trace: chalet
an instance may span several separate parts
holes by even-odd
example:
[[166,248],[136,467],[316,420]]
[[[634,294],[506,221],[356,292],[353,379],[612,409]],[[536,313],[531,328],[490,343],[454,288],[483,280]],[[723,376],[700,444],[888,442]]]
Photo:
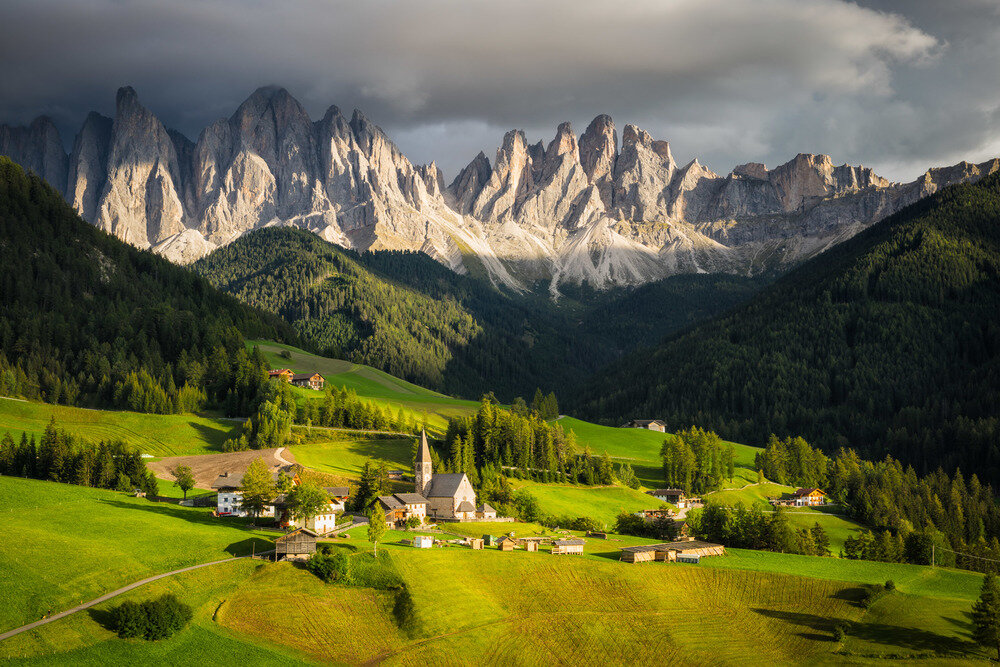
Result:
[[325,379],[320,373],[301,373],[292,375],[290,381],[294,386],[318,390],[322,390],[325,385]]
[[672,519],[675,513],[673,509],[649,509],[636,512],[637,516],[641,517],[648,522],[661,519]]
[[722,545],[694,540],[683,540],[667,543],[635,546],[622,548],[620,560],[625,562],[634,563],[655,561],[668,562],[699,562],[701,557],[724,555],[726,551]]
[[428,549],[433,547],[434,539],[432,536],[426,535],[419,535],[414,538],[413,544],[417,548]]
[[286,382],[292,382],[293,372],[289,369],[277,369],[268,371],[269,379],[274,379]]
[[422,432],[420,445],[415,463],[415,478],[414,493],[426,499],[426,516],[435,519],[470,521],[477,519],[476,495],[470,481],[465,473],[454,473],[434,474],[426,432]]
[[826,495],[821,489],[815,488],[798,488],[793,494],[793,501],[795,506],[814,506],[823,505],[826,500]]
[[513,551],[517,544],[516,540],[512,537],[508,536],[502,536],[497,543],[497,548],[502,551]]
[[692,507],[696,503],[700,502],[700,499],[687,497],[685,492],[681,489],[672,488],[668,489],[658,489],[648,492],[651,495],[659,500],[676,505],[679,508]]
[[316,534],[309,530],[304,528],[299,528],[277,538],[275,545],[275,559],[300,559],[308,557],[315,553],[316,549]]
[[650,430],[665,433],[666,429],[666,423],[660,420],[654,420],[632,420],[621,426],[621,428],[634,428]]
[[585,540],[577,538],[573,539],[561,539],[553,541],[553,545],[551,551],[552,555],[563,554],[583,554],[583,548],[585,544]]

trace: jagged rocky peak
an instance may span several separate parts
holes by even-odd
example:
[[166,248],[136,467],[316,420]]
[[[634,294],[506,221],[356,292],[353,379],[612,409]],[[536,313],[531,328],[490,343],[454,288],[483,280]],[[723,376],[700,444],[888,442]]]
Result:
[[0,154],[6,155],[26,168],[34,172],[63,194],[67,193],[67,170],[68,158],[64,150],[59,131],[49,116],[38,116],[26,127],[13,127],[6,125],[0,125]]
[[590,182],[595,183],[607,178],[612,174],[617,153],[617,134],[614,123],[611,117],[607,115],[599,115],[593,119],[581,136],[579,142],[580,162]]
[[470,163],[460,171],[449,187],[449,191],[454,199],[455,208],[461,213],[465,214],[469,212],[472,204],[492,175],[492,169],[489,159],[482,150]]
[[112,137],[113,120],[96,112],[90,112],[75,140],[69,162],[67,199],[84,219],[91,221],[95,220],[102,188],[106,180],[108,154]]

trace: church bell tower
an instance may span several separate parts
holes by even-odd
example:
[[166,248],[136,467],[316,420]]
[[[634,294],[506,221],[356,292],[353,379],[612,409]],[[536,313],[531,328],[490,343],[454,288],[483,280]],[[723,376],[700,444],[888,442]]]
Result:
[[426,434],[426,431],[422,431],[420,444],[414,466],[415,474],[415,492],[426,497],[430,490],[432,477],[432,462]]

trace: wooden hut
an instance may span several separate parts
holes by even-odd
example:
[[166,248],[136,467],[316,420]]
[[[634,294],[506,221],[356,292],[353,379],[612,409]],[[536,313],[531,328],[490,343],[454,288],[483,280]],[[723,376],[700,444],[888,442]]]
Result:
[[316,552],[316,534],[308,529],[302,528],[290,532],[277,538],[275,544],[275,559],[288,558],[300,558],[312,555]]
[[523,544],[526,551],[531,552],[538,552],[538,542],[532,540],[530,541],[525,541]]
[[570,539],[554,540],[551,552],[553,555],[564,554],[582,554],[585,543],[585,540],[577,538],[575,539]]
[[499,539],[497,543],[497,548],[502,551],[514,551],[516,544],[516,540],[512,537],[508,536],[504,536]]
[[484,542],[482,538],[469,538],[469,544],[472,550],[483,550]]
[[629,563],[650,562],[654,560],[655,552],[652,545],[643,545],[641,546],[626,547],[621,550],[620,560]]

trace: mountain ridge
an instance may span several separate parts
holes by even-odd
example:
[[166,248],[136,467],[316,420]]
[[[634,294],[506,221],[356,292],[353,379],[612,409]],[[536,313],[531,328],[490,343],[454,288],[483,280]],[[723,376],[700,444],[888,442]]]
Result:
[[482,151],[447,184],[436,164],[413,165],[378,126],[357,109],[348,117],[333,105],[315,122],[285,89],[272,86],[258,89],[229,116],[208,125],[194,142],[163,125],[129,86],[119,89],[114,120],[91,112],[66,155],[54,124],[42,116],[27,127],[0,126],[0,151],[49,181],[88,221],[140,247],[149,247],[178,263],[189,263],[254,228],[291,224],[311,231],[352,250],[419,250],[461,274],[480,263],[492,283],[518,292],[546,284],[554,297],[566,283],[588,283],[596,287],[641,284],[675,274],[704,272],[749,275],[783,271],[948,184],[975,180],[1000,169],[1000,160],[931,169],[911,183],[891,183],[864,166],[835,165],[829,156],[803,153],[771,170],[758,162],[739,165],[722,177],[694,160],[682,166],[674,160],[669,144],[630,124],[623,127],[620,146],[614,120],[599,114],[578,137],[568,122],[560,124],[551,142],[530,144],[523,130],[507,131],[492,163]]

